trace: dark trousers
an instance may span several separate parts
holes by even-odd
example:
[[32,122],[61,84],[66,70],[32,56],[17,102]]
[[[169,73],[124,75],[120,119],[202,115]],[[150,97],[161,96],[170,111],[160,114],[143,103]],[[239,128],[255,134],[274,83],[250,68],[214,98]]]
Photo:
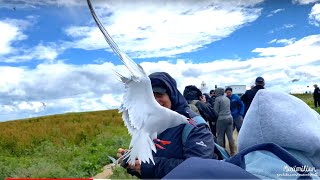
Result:
[[314,98],[314,105],[316,109],[319,105],[320,108],[320,98]]
[[233,156],[235,153],[235,147],[233,137],[233,120],[232,118],[228,118],[226,119],[218,120],[217,123],[217,143],[221,146],[225,148],[225,134],[226,134],[228,139],[230,151],[231,156]]
[[233,119],[233,130],[236,128],[238,132],[240,131],[243,121],[243,117],[240,115],[237,116],[237,117]]
[[216,121],[213,126],[211,122],[210,124],[210,128],[212,133],[215,137],[217,137],[216,130]]

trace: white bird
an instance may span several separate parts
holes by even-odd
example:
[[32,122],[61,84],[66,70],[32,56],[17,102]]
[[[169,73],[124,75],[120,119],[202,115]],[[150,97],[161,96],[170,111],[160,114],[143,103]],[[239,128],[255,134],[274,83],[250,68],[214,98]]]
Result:
[[124,64],[131,73],[131,77],[126,77],[117,72],[116,73],[120,80],[125,86],[125,92],[122,103],[119,109],[119,112],[123,112],[122,117],[129,133],[132,137],[129,148],[130,149],[122,158],[128,158],[128,164],[135,165],[136,157],[140,162],[146,162],[150,163],[150,159],[155,164],[153,158],[152,151],[156,153],[156,147],[163,148],[159,144],[155,144],[154,140],[163,144],[169,143],[171,142],[164,141],[157,139],[157,135],[169,128],[182,124],[187,124],[188,123],[194,126],[194,120],[162,106],[155,100],[153,93],[150,79],[141,66],[137,64],[118,48],[117,44],[116,44],[100,22],[91,4],[90,0],[87,0],[91,13],[97,25],[103,34],[106,40],[112,49],[119,57]]

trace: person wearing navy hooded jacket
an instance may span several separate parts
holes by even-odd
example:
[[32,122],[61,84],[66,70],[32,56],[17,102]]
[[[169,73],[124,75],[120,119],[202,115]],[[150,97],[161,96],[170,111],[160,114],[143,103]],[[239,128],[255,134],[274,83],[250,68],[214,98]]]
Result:
[[[166,149],[157,149],[157,153],[153,153],[155,164],[151,163],[150,164],[141,162],[141,165],[137,163],[135,167],[124,165],[122,167],[126,167],[128,173],[144,179],[149,178],[162,178],[186,159],[192,157],[197,157],[210,159],[214,158],[214,143],[213,136],[207,124],[203,124],[197,125],[197,128],[193,128],[184,145],[182,141],[182,133],[186,124],[182,124],[166,130],[157,136],[158,138],[164,140],[172,142],[164,147]],[[167,72],[157,72],[149,75],[151,82],[155,98],[159,104],[163,106],[179,113],[187,117],[193,118],[199,115],[194,112],[190,109],[186,100],[177,88],[176,82]],[[123,153],[123,149],[119,148],[117,156],[120,157]]]

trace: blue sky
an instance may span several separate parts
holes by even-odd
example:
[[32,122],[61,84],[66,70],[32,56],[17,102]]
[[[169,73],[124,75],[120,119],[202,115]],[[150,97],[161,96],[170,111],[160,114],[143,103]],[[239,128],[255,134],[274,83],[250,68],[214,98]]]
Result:
[[[154,1],[131,3],[127,1],[113,1],[91,0],[98,15],[111,35],[122,49],[149,73],[157,71],[167,71],[176,79],[180,90],[191,84],[199,86],[204,80],[211,89],[216,84],[223,86],[234,84],[252,85],[256,76],[264,76],[268,89],[287,92],[302,92],[312,90],[311,86],[315,83],[319,83],[320,65],[320,0],[250,0],[246,1],[234,0],[228,1],[224,0],[188,2]],[[97,110],[115,108],[121,103],[123,89],[122,84],[116,81],[112,69],[125,73],[125,69],[117,57],[113,54],[94,23],[85,1],[41,0],[37,1],[17,0],[0,0],[0,64],[0,121],[60,113]],[[300,79],[293,83],[292,79]]]

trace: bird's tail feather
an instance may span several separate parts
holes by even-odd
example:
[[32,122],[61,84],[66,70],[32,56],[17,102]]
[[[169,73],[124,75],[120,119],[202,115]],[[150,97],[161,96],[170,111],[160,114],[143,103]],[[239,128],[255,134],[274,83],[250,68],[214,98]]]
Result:
[[153,159],[152,151],[154,151],[156,154],[156,148],[153,141],[150,137],[149,134],[141,130],[142,131],[137,131],[137,132],[133,134],[130,144],[131,151],[127,162],[132,165],[136,164],[135,163],[136,158],[138,158],[140,162],[146,162],[150,163],[150,159],[154,165],[155,163]]
[[100,21],[96,14],[90,1],[91,0],[87,0],[88,5],[91,13],[97,25],[104,36],[105,39],[112,49],[119,57],[124,64],[131,73],[133,76],[138,77],[140,73],[141,73],[145,74],[143,69],[138,65],[130,58],[123,52],[120,50],[118,46],[111,37]]

